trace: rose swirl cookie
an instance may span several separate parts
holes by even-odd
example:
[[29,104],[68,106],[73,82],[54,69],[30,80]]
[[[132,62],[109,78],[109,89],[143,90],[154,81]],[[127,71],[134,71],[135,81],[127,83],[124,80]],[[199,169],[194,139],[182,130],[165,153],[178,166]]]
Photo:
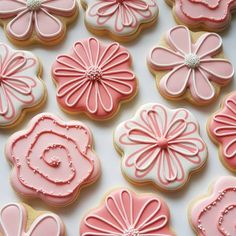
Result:
[[201,169],[207,160],[207,149],[206,145],[199,135],[199,129],[198,124],[195,118],[188,110],[180,109],[172,110],[158,103],[151,103],[141,106],[133,118],[120,124],[116,129],[114,135],[114,140],[115,146],[122,157],[122,171],[128,179],[137,184],[152,183],[159,188],[163,190],[176,190],[182,188],[189,179],[191,173]]
[[112,118],[118,111],[121,103],[129,100],[135,96],[137,88],[137,80],[130,67],[131,65],[131,58],[128,51],[118,43],[112,43],[108,45],[103,44],[95,38],[89,38],[87,39],[76,42],[70,52],[66,54],[58,56],[52,67],[52,75],[57,87],[57,100],[62,109],[71,113],[85,113],[92,118],[98,120],[102,120]]
[[65,122],[53,115],[48,113],[43,113],[34,117],[31,121],[27,129],[23,130],[12,135],[9,139],[6,146],[6,156],[13,166],[10,178],[12,186],[17,193],[26,198],[39,198],[50,205],[62,207],[72,203],[78,196],[81,188],[96,181],[100,174],[100,164],[98,159],[92,149],[92,135],[86,126],[80,122],[76,121]]
[[151,26],[157,21],[159,10],[156,0],[92,0],[81,0],[82,6],[86,10],[85,17],[85,23],[87,27],[91,32],[95,34],[102,35],[106,34],[117,41],[130,41],[137,37],[142,30]]
[[93,210],[85,216],[81,223],[80,230],[80,235],[83,236],[121,236],[172,236],[176,235],[171,230],[169,225],[170,215],[168,207],[163,200],[156,196],[151,194],[144,194],[139,196],[127,189],[121,188],[109,193],[104,201],[99,208]]
[[200,32],[196,33],[190,32],[186,26],[175,26],[167,32],[163,42],[158,46],[153,48],[150,52],[147,61],[151,72],[155,75],[160,93],[168,99],[173,100],[187,99],[192,103],[198,105],[205,105],[211,103],[218,97],[221,87],[226,85],[233,79],[234,73],[234,69],[231,63],[223,57],[222,40],[218,34],[212,33],[206,33]]
[[225,176],[219,178],[214,184],[210,194],[200,199],[193,204],[189,212],[190,221],[195,231],[197,236],[236,236],[235,218],[236,220],[236,178],[231,176]]

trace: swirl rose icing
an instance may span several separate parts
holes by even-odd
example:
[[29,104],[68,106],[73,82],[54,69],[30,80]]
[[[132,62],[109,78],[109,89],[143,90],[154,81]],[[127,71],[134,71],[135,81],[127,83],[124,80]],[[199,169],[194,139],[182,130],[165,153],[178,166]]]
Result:
[[194,204],[193,208],[191,210],[190,214],[191,218],[191,222],[198,236],[213,236],[211,235],[220,236],[232,236],[236,235],[235,218],[236,220],[236,178],[231,176],[226,176],[220,178],[213,186],[212,192],[210,196],[206,197]]
[[129,99],[134,96],[136,92],[137,82],[134,73],[130,70],[131,60],[130,55],[125,48],[116,43],[105,45],[101,43],[95,38],[91,38],[74,43],[72,51],[68,54],[58,56],[53,66],[52,71],[53,77],[58,87],[57,94],[57,99],[60,105],[66,110],[72,112],[84,112],[93,118],[98,119],[102,119],[109,118],[115,114],[119,107],[120,102]]
[[121,188],[109,194],[106,198],[104,204],[100,207],[91,211],[84,219],[81,224],[80,231],[80,236],[112,236],[157,236],[171,236],[175,235],[171,231],[169,225],[170,215],[168,207],[161,199],[153,195],[149,194],[138,196],[133,192]]
[[155,22],[159,13],[159,9],[156,0],[95,0],[82,0],[82,4],[86,10],[85,20],[88,27],[93,31],[106,31],[114,35],[116,39],[127,40],[131,40],[133,36],[137,34],[141,25],[145,27]]
[[114,137],[116,146],[123,152],[122,169],[123,173],[133,181],[138,183],[143,182],[152,182],[162,189],[167,190],[175,190],[181,188],[187,182],[190,173],[201,168],[206,161],[207,157],[207,148],[204,142],[199,135],[198,124],[196,120],[190,112],[184,109],[180,109],[172,110],[159,104],[151,103],[142,106],[133,118],[120,124],[116,129]]
[[219,111],[210,119],[208,129],[210,136],[211,137],[219,144],[220,148],[220,154],[224,163],[228,166],[231,170],[236,171],[236,115],[236,93],[234,92],[227,97],[222,106],[222,109]]
[[0,0],[0,21],[4,22],[4,25],[6,25],[6,32],[10,38],[19,42],[27,40],[33,41],[37,41],[48,42],[57,40],[61,38],[65,33],[65,23],[76,14],[77,10],[77,5],[76,0]]
[[[208,104],[217,97],[220,87],[229,83],[232,79],[234,75],[234,70],[232,65],[228,60],[215,56],[218,56],[222,51],[222,39],[218,34],[212,33],[203,33],[194,43],[190,32],[186,26],[176,26],[168,31],[165,39],[167,44],[166,46],[158,46],[152,49],[148,58],[148,63],[151,69],[155,73],[162,72],[166,73],[160,78],[159,88],[161,92],[169,98],[180,98],[178,99],[186,98],[196,104]],[[191,98],[187,95],[191,93]],[[156,79],[159,79],[158,74]]]
[[180,22],[192,28],[198,28],[200,27],[209,30],[216,31],[220,31],[225,29],[229,25],[231,18],[231,14],[236,7],[236,0],[170,0],[173,4],[173,10],[175,15]]
[[24,197],[30,197],[39,198],[49,204],[56,206],[64,206],[73,202],[79,194],[79,191],[83,186],[93,182],[98,178],[100,171],[100,167],[98,159],[92,150],[92,139],[91,134],[87,127],[78,121],[64,122],[52,114],[42,113],[33,118],[28,129],[16,133],[10,137],[6,147],[6,156],[13,165],[11,180],[13,188]]
[[[36,212],[30,207],[24,204],[10,203],[1,208],[0,213],[0,234],[4,236],[40,236],[44,235],[59,236],[65,236],[65,229],[63,223],[60,218],[56,215],[51,213],[47,213],[45,212],[40,214],[40,215]],[[34,213],[39,216],[36,217],[32,215],[28,216],[28,213]],[[27,225],[31,223],[29,227]],[[34,222],[28,222],[33,221]]]
[[25,109],[34,107],[42,103],[45,96],[45,90],[44,85],[42,81],[38,76],[39,72],[39,63],[37,58],[31,53],[26,51],[22,51],[14,50],[5,44],[0,43],[0,127],[6,127],[15,124],[18,119],[22,114]]

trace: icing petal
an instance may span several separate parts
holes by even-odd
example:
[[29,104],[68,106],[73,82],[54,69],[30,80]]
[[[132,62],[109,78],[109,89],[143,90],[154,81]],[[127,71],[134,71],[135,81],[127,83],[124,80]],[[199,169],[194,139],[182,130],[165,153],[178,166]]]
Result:
[[89,38],[88,43],[88,52],[90,63],[90,65],[96,65],[94,66],[98,65],[98,62],[100,54],[100,45],[99,41],[95,38]]
[[52,13],[58,15],[71,15],[72,12],[74,12],[76,5],[76,1],[74,0],[44,0],[41,6],[48,10]]
[[149,4],[144,1],[140,0],[129,0],[123,3],[127,4],[126,5],[136,10],[139,10],[144,11],[148,10],[149,6],[147,5]]
[[[229,159],[234,158],[236,157],[236,139],[234,138],[229,142],[228,142],[226,146],[225,146],[223,150],[225,157]],[[236,130],[234,130],[234,135],[236,135]]]
[[7,95],[3,86],[0,86],[0,116],[2,116],[6,115],[9,109],[9,106],[8,95]]
[[90,82],[87,91],[87,95],[86,104],[88,111],[93,114],[94,112],[95,114],[98,110],[98,88],[99,90],[98,85],[97,83],[92,84],[94,83]]
[[100,1],[91,6],[90,11],[89,9],[89,14],[92,16],[101,16],[103,17],[108,16],[112,16],[114,13],[118,8],[117,3],[116,5],[116,0],[110,0],[106,1]]
[[103,109],[107,112],[113,111],[112,110],[114,105],[113,100],[112,94],[111,93],[109,89],[109,86],[108,88],[106,84],[101,81],[99,85],[98,83],[98,98]]
[[10,17],[15,15],[22,11],[26,10],[26,4],[23,2],[19,0],[1,0],[0,3],[0,17]]

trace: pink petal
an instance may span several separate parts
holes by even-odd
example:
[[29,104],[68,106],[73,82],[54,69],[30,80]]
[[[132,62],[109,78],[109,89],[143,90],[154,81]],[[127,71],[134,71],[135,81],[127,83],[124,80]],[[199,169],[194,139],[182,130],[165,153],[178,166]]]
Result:
[[98,92],[99,88],[98,87],[98,83],[94,82],[96,83],[90,82],[89,86],[87,90],[86,106],[88,110],[91,114],[93,114],[97,112],[99,107],[98,96]]
[[100,1],[96,3],[89,8],[89,15],[94,16],[98,16],[103,17],[108,16],[112,16],[118,8],[118,3],[117,5],[116,0],[109,0],[105,1]]
[[20,12],[26,10],[26,4],[24,2],[17,0],[1,0],[0,3],[0,18],[7,18],[16,15]]
[[125,5],[121,8],[121,18],[123,26],[128,27],[134,24],[132,23],[136,21],[132,11]]
[[122,32],[125,26],[123,23],[123,14],[124,8],[123,6],[119,6],[119,7],[116,12],[115,15],[116,13],[115,18],[115,31],[120,32]]
[[88,51],[87,49],[88,53],[90,62],[90,65],[98,65],[99,58],[100,54],[100,45],[99,41],[95,38],[90,38],[87,40],[88,44]]
[[228,144],[227,142],[227,144],[223,149],[223,150],[225,157],[229,159],[234,158],[236,157],[236,141],[235,137],[236,135],[236,131],[233,138]]
[[101,81],[99,85],[98,83],[98,97],[100,104],[105,111],[107,112],[111,112],[114,106],[114,104],[112,94],[111,95],[110,89],[107,85],[102,82]]
[[130,0],[123,2],[128,6],[136,10],[139,10],[144,11],[148,10],[149,6],[147,3],[141,0]]

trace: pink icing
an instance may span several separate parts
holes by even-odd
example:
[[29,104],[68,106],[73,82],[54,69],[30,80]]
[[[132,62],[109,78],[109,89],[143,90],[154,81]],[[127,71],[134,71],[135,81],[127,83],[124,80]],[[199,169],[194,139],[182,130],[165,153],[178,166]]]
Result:
[[64,35],[64,28],[63,23],[58,17],[70,17],[74,15],[77,7],[76,0],[2,0],[0,3],[0,20],[10,20],[6,28],[7,32],[11,38],[18,40],[27,40],[32,36],[32,32],[35,31],[39,39],[43,41],[49,41],[54,40]]
[[209,123],[209,130],[210,134],[220,145],[220,149],[221,149],[220,153],[222,157],[224,162],[233,170],[236,170],[236,115],[236,93],[234,92],[228,96],[223,105],[223,106],[222,110],[216,113],[211,119]]
[[235,221],[236,217],[236,178],[228,176],[229,177],[222,177],[214,184],[212,193],[210,196],[199,201],[194,205],[191,211],[191,222],[193,226],[196,231],[198,236],[212,236],[210,235],[219,236],[232,236],[236,235]]
[[93,182],[99,176],[99,162],[91,148],[92,141],[90,132],[86,126],[79,122],[70,122],[66,123],[51,114],[43,113],[35,117],[32,121],[28,129],[14,134],[9,140],[6,147],[6,155],[13,165],[13,170],[11,176],[11,181],[13,186],[16,191],[25,197],[35,197],[40,198],[49,204],[57,206],[63,206],[71,203],[77,196],[79,191],[83,185]]
[[91,38],[77,42],[74,44],[72,52],[66,55],[60,55],[54,64],[52,69],[52,73],[58,87],[57,94],[57,99],[60,105],[65,109],[72,112],[85,112],[92,117],[98,119],[103,119],[111,117],[118,109],[120,101],[126,100],[135,95],[137,83],[135,76],[131,70],[130,71],[131,60],[130,56],[126,49],[125,49],[117,43],[108,44],[108,46],[101,43],[96,38]]
[[212,82],[214,82],[218,87],[226,85],[233,78],[234,72],[233,66],[228,60],[214,57],[222,51],[222,40],[219,35],[212,33],[205,33],[193,44],[190,32],[185,26],[176,26],[167,32],[166,41],[168,44],[168,48],[160,46],[155,47],[150,53],[148,60],[148,63],[155,72],[162,71],[168,72],[160,79],[160,91],[170,97],[179,98],[185,94],[188,89],[196,103],[198,102],[206,104],[212,101],[216,97],[216,92]]
[[14,203],[9,203],[3,207],[0,211],[0,232],[5,236],[40,236],[44,235],[57,236],[65,236],[65,230],[62,222],[58,216],[54,214],[50,213],[45,213],[37,217],[26,231],[27,221],[27,212],[24,206],[20,204]]
[[144,195],[138,196],[134,193],[125,189],[120,189],[115,191],[114,191],[106,197],[105,203],[100,207],[94,210],[84,218],[81,224],[80,231],[80,236],[99,236],[97,235],[106,236],[114,235],[125,236],[143,236],[160,235],[171,236],[175,235],[170,231],[169,222],[170,214],[167,205],[157,197],[152,195]]

